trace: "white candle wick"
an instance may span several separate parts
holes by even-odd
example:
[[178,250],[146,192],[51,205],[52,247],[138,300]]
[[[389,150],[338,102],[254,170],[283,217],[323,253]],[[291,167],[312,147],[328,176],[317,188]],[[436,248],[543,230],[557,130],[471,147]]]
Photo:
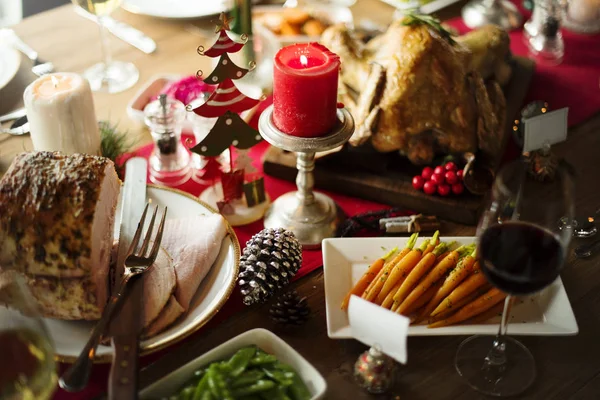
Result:
[[59,83],[58,79],[55,76],[51,75],[50,77],[53,84],[56,89]]
[[308,61],[306,56],[304,55],[300,55],[300,63],[301,63],[303,67],[304,66],[306,67],[308,65]]

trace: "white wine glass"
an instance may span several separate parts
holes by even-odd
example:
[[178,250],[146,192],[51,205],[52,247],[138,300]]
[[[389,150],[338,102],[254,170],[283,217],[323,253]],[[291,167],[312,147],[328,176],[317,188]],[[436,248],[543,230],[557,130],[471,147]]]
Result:
[[51,398],[57,386],[57,376],[53,345],[45,325],[38,312],[36,303],[21,275],[13,271],[4,271],[0,266],[0,400],[27,399],[46,400]]
[[120,6],[122,0],[72,0],[73,4],[96,17],[99,27],[100,33],[101,51],[103,58],[103,62],[98,63],[87,69],[83,73],[84,77],[88,80],[93,91],[101,92],[116,93],[121,92],[133,86],[139,80],[139,72],[137,68],[133,63],[113,60],[110,51],[105,23],[105,18],[111,14],[114,10]]
[[495,337],[485,336],[472,336],[461,343],[456,354],[455,365],[457,371],[472,388],[484,394],[499,397],[515,396],[526,390],[533,383],[536,374],[534,357],[523,344],[507,335],[512,296],[527,296],[538,292],[551,284],[558,277],[567,257],[570,240],[572,236],[572,224],[563,225],[559,221],[574,221],[574,185],[570,169],[559,163],[554,177],[543,181],[530,172],[530,165],[522,160],[505,165],[498,174],[494,183],[490,200],[481,218],[478,229],[478,254],[482,271],[493,286],[507,294],[498,333]]

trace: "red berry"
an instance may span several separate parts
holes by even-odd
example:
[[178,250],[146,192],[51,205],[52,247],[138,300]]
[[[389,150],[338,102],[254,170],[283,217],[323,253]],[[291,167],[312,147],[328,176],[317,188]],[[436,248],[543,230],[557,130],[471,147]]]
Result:
[[433,169],[430,167],[424,167],[422,171],[421,175],[423,179],[428,180],[430,179],[432,174],[433,174]]
[[444,167],[440,166],[437,166],[434,170],[433,174],[440,174],[440,175],[444,173],[445,171]]
[[446,170],[445,176],[446,182],[451,185],[454,184],[458,182],[458,178],[455,172],[451,170],[447,171]]
[[457,172],[456,170],[456,175],[459,180],[462,180],[463,178],[463,170],[458,170]]
[[449,162],[447,162],[444,167],[448,171],[456,171],[457,167],[455,163],[451,161]]
[[450,185],[446,184],[439,184],[437,188],[437,192],[442,196],[446,196],[450,194],[451,189]]
[[414,176],[412,180],[412,184],[413,188],[417,190],[421,190],[422,189],[425,182],[425,181],[422,176],[416,175],[418,176]]
[[424,183],[423,190],[426,194],[431,195],[435,194],[437,190],[437,185],[431,180]]
[[457,195],[463,193],[464,189],[464,187],[462,183],[456,183],[452,185],[452,192]]
[[445,183],[445,179],[443,174],[434,173],[431,177],[431,181],[432,181],[437,185]]

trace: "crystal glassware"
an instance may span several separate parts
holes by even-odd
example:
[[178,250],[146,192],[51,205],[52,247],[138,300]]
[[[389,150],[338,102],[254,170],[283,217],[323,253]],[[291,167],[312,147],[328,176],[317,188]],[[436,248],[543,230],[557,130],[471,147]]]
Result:
[[574,213],[573,197],[574,191],[572,176],[560,163],[553,178],[542,181],[529,171],[530,165],[521,159],[507,165],[497,174],[489,203],[481,218],[478,228],[478,254],[482,271],[494,287],[507,294],[498,334],[493,338],[486,336],[473,336],[462,342],[457,351],[455,365],[458,372],[472,388],[484,394],[502,397],[517,395],[529,387],[535,378],[535,362],[529,350],[517,340],[506,336],[513,295],[530,295],[543,289],[556,279],[565,262],[572,233],[571,228],[561,229],[560,220],[566,218],[573,221]]
[[103,58],[103,62],[96,64],[89,68],[83,73],[84,77],[88,80],[93,91],[101,91],[111,93],[116,93],[121,92],[133,86],[139,80],[139,71],[133,63],[118,61],[112,59],[108,41],[107,32],[105,25],[104,18],[110,15],[114,10],[120,6],[122,0],[72,0],[73,4],[92,14],[96,17],[100,32],[101,51]]
[[0,266],[0,399],[30,399],[43,400],[50,399],[56,387],[57,380],[53,346],[47,330],[38,312],[36,303],[31,294],[21,275],[14,271],[4,270]]
[[182,103],[163,94],[156,100],[150,103],[144,108],[145,122],[150,129],[155,146],[149,160],[150,178],[152,182],[170,186],[178,186],[190,179],[192,172],[191,158],[189,150],[182,144],[181,139],[182,124],[186,116],[186,109]]
[[534,9],[530,19],[524,24],[524,38],[531,54],[540,62],[546,63],[554,65],[562,62],[565,50],[562,34],[560,29],[564,13],[564,9],[563,0],[534,0]]

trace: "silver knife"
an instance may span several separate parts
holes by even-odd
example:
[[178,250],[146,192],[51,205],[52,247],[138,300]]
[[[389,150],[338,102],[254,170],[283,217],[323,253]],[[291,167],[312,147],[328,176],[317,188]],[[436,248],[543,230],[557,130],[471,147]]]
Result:
[[[110,371],[108,391],[110,399],[137,399],[138,381],[138,362],[139,336],[143,326],[142,313],[143,283],[142,279],[137,279],[131,283],[121,308],[113,318],[108,329],[109,334],[112,338],[113,354],[113,360]],[[122,274],[124,262],[146,202],[146,190],[147,162],[145,158],[136,157],[129,160],[126,165],[125,181],[122,188],[121,209],[121,220],[117,258],[117,274]]]
[[[156,50],[157,46],[154,40],[142,32],[125,23],[116,20],[108,16],[103,17],[104,26],[108,29],[107,30],[120,39],[147,54],[151,54]],[[80,7],[74,7],[77,14],[98,23],[98,17],[84,10]]]

